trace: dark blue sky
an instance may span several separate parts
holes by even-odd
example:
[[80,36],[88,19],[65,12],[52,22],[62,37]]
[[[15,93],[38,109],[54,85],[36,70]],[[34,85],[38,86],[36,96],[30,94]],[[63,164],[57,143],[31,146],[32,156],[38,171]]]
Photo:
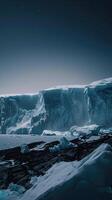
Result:
[[0,0],[0,94],[13,93],[35,92],[41,89],[58,85],[73,84],[85,84],[100,79],[112,76],[112,5],[111,0],[86,0],[30,0]]

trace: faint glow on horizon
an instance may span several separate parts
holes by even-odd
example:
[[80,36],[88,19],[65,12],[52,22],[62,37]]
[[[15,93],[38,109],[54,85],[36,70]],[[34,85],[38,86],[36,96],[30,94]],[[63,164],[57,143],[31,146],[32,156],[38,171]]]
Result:
[[[36,55],[32,56],[23,57],[19,59],[19,57],[14,60],[14,59],[8,61],[4,63],[4,67],[1,71],[0,76],[0,94],[12,94],[35,93],[39,91],[40,90],[58,86],[65,85],[77,85],[82,84],[80,85],[88,84],[99,79],[106,78],[104,74],[102,69],[102,75],[101,72],[97,67],[98,63],[92,63],[91,65],[91,59],[89,63],[88,60],[84,60],[81,56],[74,56],[74,58],[66,55],[61,57],[60,55],[55,55],[55,56],[51,54],[51,55],[47,56],[43,55],[39,55],[37,58]],[[96,74],[96,70],[97,68],[97,72]]]

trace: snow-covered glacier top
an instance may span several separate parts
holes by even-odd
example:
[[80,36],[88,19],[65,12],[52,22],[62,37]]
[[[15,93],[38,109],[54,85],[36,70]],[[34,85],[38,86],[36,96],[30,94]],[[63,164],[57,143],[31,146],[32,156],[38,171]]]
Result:
[[112,78],[108,78],[106,79],[105,79],[93,82],[89,85],[92,87],[106,87],[108,83],[108,87],[109,85],[112,86]]
[[35,94],[13,95],[0,95],[0,133],[7,133],[30,134],[41,134],[45,130],[61,131],[65,131],[69,130],[73,126],[84,126],[94,124],[102,126],[111,127],[112,125],[112,78],[108,78],[103,80],[94,82],[88,85],[74,86],[75,85],[67,86],[59,86],[54,88],[46,89]]

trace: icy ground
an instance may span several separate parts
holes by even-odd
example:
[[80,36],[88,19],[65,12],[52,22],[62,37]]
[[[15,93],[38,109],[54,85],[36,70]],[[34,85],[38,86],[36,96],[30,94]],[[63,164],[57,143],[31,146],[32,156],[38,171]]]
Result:
[[18,190],[17,192],[13,191],[13,192],[8,189],[9,190],[4,191],[4,194],[0,193],[0,200],[58,200],[69,200],[67,199],[73,200],[77,199],[78,200],[84,200],[82,199],[91,200],[111,200],[112,198],[112,149],[110,145],[106,144],[103,144],[100,146],[93,152],[80,161],[78,163],[77,161],[71,162],[65,162],[57,163],[47,171],[47,173],[43,176],[37,177],[39,178],[34,177],[32,178],[33,184],[33,186],[23,194],[19,194]]
[[0,149],[7,149],[12,148],[17,146],[21,146],[23,144],[27,144],[33,142],[39,141],[43,141],[45,140],[47,142],[53,141],[57,138],[55,137],[43,137],[39,136],[25,135],[8,135],[2,134],[4,135],[0,135]]
[[[59,135],[61,136],[51,136],[53,137],[46,136],[30,135],[16,135],[0,134],[0,150],[7,149],[23,145],[24,144],[31,144],[29,143],[44,141],[42,142],[49,143],[54,141],[61,140],[59,139],[63,136]],[[68,136],[67,139],[70,140],[74,138],[75,137]]]

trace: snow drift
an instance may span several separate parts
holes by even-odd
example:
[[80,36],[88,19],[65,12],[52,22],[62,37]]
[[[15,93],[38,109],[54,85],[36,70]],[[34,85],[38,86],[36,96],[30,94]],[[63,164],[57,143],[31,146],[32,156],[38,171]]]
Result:
[[31,134],[42,134],[43,130],[60,131],[67,131],[73,126],[85,126],[89,125],[94,124],[101,126],[112,127],[112,77],[101,81],[95,82],[89,85],[83,86],[68,86],[53,88],[41,91],[39,93],[32,95],[14,95],[0,96],[0,133],[4,133]]

